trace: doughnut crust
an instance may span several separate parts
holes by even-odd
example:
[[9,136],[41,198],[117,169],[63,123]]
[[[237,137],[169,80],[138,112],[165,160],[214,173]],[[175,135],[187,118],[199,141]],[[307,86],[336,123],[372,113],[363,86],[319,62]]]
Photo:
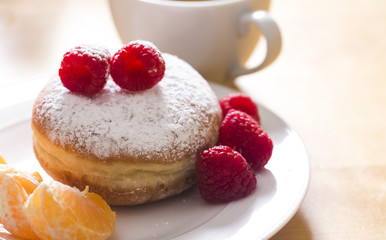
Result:
[[187,189],[195,183],[195,164],[197,155],[203,150],[217,144],[218,130],[221,123],[221,111],[216,97],[208,84],[190,65],[174,56],[163,53],[166,66],[165,75],[161,82],[151,89],[141,92],[130,92],[120,89],[110,78],[103,90],[95,96],[89,97],[70,92],[61,85],[59,77],[56,75],[51,78],[34,103],[32,118],[33,144],[35,155],[46,172],[54,179],[82,190],[88,185],[91,191],[98,193],[111,205],[135,205],[158,200],[175,195]]

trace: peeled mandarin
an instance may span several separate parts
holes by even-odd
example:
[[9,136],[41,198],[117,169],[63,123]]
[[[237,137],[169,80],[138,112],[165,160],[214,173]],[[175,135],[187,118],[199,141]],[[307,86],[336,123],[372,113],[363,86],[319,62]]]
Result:
[[0,155],[0,164],[6,164],[6,162],[4,158]]
[[24,210],[28,219],[39,238],[44,239],[81,239],[85,240],[90,239],[94,240],[101,239],[106,239],[112,235],[115,229],[116,215],[102,198],[98,195],[94,193],[88,192],[88,187],[82,192],[76,188],[72,188],[56,181],[48,183],[42,183],[34,192],[24,206]]
[[14,235],[26,239],[38,239],[35,233],[32,229],[24,213],[23,208],[24,203],[26,202],[29,196],[37,187],[42,181],[41,176],[37,173],[29,174],[13,168],[5,164],[0,164],[0,222],[2,222],[5,229]]

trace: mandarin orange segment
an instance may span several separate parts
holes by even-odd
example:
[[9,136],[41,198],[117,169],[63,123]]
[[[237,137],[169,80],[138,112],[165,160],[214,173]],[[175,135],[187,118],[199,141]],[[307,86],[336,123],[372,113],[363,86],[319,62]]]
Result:
[[4,158],[0,155],[0,164],[6,164],[6,162]]
[[32,175],[15,169],[5,164],[0,164],[0,220],[3,224],[5,229],[14,235],[20,237],[27,239],[37,239],[36,235],[32,229],[24,213],[23,208],[24,203],[26,202],[29,196],[42,180],[41,178]]
[[76,189],[55,181],[48,183],[42,183],[34,192],[24,206],[24,210],[28,219],[39,238],[44,239],[106,239],[113,234],[115,227],[116,215],[102,198],[97,194],[88,192],[88,188],[82,192]]

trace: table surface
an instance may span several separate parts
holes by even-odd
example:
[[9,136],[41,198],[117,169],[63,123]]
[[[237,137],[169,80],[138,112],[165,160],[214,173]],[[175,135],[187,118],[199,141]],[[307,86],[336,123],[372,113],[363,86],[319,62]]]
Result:
[[[311,164],[311,181],[307,195],[298,212],[272,239],[386,239],[386,88],[386,0],[341,0],[337,1],[273,0],[270,12],[280,26],[283,37],[283,47],[280,57],[269,67],[257,73],[241,77],[236,82],[238,87],[281,117],[300,135],[307,149]],[[40,74],[55,72],[59,65],[63,53],[68,49],[82,43],[106,45],[112,52],[122,46],[113,24],[107,1],[103,0],[87,1],[58,1],[38,0],[34,1],[6,0],[0,2],[0,88],[27,80]],[[258,49],[250,62],[259,58]]]

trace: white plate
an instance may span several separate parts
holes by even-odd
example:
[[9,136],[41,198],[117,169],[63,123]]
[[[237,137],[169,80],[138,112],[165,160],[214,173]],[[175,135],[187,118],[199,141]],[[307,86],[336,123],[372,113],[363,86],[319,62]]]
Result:
[[[256,190],[247,197],[227,204],[208,204],[200,198],[196,188],[191,189],[178,196],[154,203],[133,207],[123,207],[113,208],[117,214],[116,231],[111,239],[244,239],[268,239],[277,232],[289,221],[299,208],[306,194],[310,177],[310,166],[306,151],[302,142],[296,133],[280,118],[264,107],[259,107],[263,127],[271,137],[274,143],[274,149],[272,157],[264,169],[257,173],[258,186]],[[10,165],[31,171],[36,170],[40,172],[45,180],[49,178],[43,171],[35,157],[32,148],[30,121],[33,97],[36,96],[36,85],[30,82],[11,89],[1,89],[0,94],[0,134],[0,152]],[[219,98],[233,90],[217,85],[212,85]],[[18,95],[18,104],[4,104],[5,96],[13,97],[17,93],[23,93]],[[4,236],[0,230],[0,238]]]

